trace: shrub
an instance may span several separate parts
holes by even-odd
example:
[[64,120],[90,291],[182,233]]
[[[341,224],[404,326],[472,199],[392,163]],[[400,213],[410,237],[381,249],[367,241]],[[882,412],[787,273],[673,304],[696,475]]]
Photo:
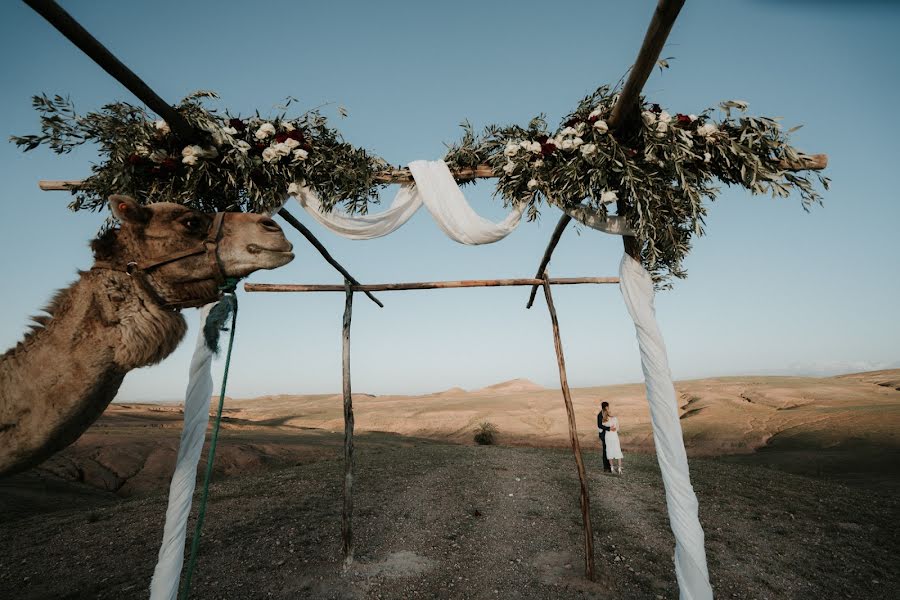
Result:
[[495,442],[495,437],[498,432],[497,426],[489,422],[482,422],[474,431],[474,441],[480,445],[493,445]]

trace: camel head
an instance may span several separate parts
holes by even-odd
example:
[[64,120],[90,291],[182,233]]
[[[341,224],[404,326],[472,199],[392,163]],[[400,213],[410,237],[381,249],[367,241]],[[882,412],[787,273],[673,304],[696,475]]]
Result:
[[259,269],[274,269],[293,260],[292,244],[288,242],[278,224],[268,216],[250,213],[202,213],[178,204],[166,202],[142,205],[128,196],[110,196],[110,209],[121,224],[118,229],[111,229],[92,242],[96,268],[107,268],[127,272],[135,276],[162,305],[180,308],[201,305],[216,299],[225,278],[242,278]]

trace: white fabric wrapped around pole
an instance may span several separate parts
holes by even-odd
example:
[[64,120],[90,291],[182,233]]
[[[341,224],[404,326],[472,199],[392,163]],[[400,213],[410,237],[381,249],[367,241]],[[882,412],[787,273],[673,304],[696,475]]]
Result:
[[211,369],[214,352],[207,346],[204,334],[204,325],[210,310],[214,304],[208,304],[201,308],[198,338],[191,362],[189,380],[186,391],[184,409],[184,423],[175,468],[170,485],[168,504],[162,542],[150,587],[150,600],[177,600],[184,555],[187,522],[195,488],[197,469],[205,439],[209,418],[209,409],[213,388]]
[[675,388],[671,377],[665,345],[655,316],[653,279],[639,262],[625,254],[620,265],[620,287],[629,313],[634,321],[640,352],[656,452],[664,485],[670,523],[675,539],[675,567],[681,600],[711,600],[713,596],[708,574],[704,542],[704,534],[698,518],[698,502],[690,481],[688,465],[679,415]]
[[315,220],[336,234],[349,239],[362,240],[378,238],[390,234],[406,223],[417,210],[424,204],[441,230],[453,240],[466,245],[478,245],[496,242],[510,234],[519,224],[526,205],[520,203],[501,223],[494,223],[478,215],[468,203],[445,162],[441,161],[415,161],[408,165],[416,183],[402,185],[388,209],[379,213],[364,215],[352,215],[336,210],[325,212],[317,195],[308,187],[301,187],[295,195],[298,202]]

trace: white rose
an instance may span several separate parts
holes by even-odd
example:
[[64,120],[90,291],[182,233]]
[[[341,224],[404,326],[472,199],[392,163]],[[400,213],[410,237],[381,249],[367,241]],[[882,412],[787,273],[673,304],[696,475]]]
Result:
[[668,126],[667,122],[661,121],[657,122],[657,126],[656,130],[658,134],[662,134],[666,132],[668,130]]
[[597,146],[594,144],[586,144],[581,146],[580,150],[583,156],[590,156],[597,153]]
[[536,141],[532,141],[530,144],[530,151],[535,154],[540,154],[542,150],[542,147],[540,143]]
[[599,132],[600,134],[604,134],[608,132],[608,124],[603,120],[598,120],[594,123],[593,128]]
[[291,138],[287,138],[282,144],[286,146],[291,150],[298,147],[301,143]]
[[688,116],[691,122],[692,122],[696,121],[698,117],[697,116],[693,114],[689,114]]
[[299,195],[301,191],[302,186],[296,182],[292,182],[288,188],[288,194],[294,196]]
[[653,112],[649,111],[643,111],[641,116],[645,124],[649,126],[656,122],[656,116]]
[[251,148],[250,144],[242,140],[237,142],[235,146],[239,152],[244,153],[242,154],[247,154],[250,148]]
[[508,157],[514,156],[519,150],[519,145],[510,141],[506,146],[504,150],[504,154]]
[[538,159],[533,162],[533,167],[535,168],[539,168],[543,166],[544,162],[542,159]]
[[671,116],[667,111],[663,111],[658,115],[658,120],[663,123],[669,123],[671,120]]
[[295,162],[305,160],[308,156],[309,152],[301,148],[293,150],[293,161]]
[[618,200],[617,193],[618,192],[607,190],[601,193],[600,203],[610,203]]
[[228,126],[221,128],[222,132],[228,135],[233,136],[237,134],[238,133],[236,129],[232,127]]
[[537,179],[532,178],[528,181],[527,185],[528,189],[532,190],[533,189],[537,187],[538,187],[539,183]]
[[704,162],[709,163],[712,157],[710,153],[709,152],[705,152],[704,155]]
[[594,109],[590,114],[589,112],[589,118],[594,118],[598,117],[602,114],[602,110],[599,107]]
[[265,162],[273,162],[279,160],[281,157],[277,151],[272,147],[266,147],[262,153],[262,157]]
[[566,136],[567,135],[572,136],[577,135],[577,134],[576,130],[572,127],[567,127],[562,130],[560,135]]
[[696,135],[700,137],[704,137],[708,138],[712,136],[719,131],[714,124],[708,123],[699,127],[696,131]]
[[287,144],[283,142],[281,143],[272,144],[271,148],[280,156],[286,156],[291,153],[292,148],[287,145]]
[[290,132],[295,130],[294,126],[291,122],[287,121],[283,121],[281,125],[284,129],[286,131]]
[[275,134],[276,131],[274,125],[265,121],[258,129],[255,134],[256,139],[264,139],[270,136]]
[[563,150],[571,150],[574,148],[574,144],[572,140],[573,139],[566,139],[561,141],[560,148]]
[[164,134],[168,134],[170,131],[169,125],[163,120],[158,120],[154,122],[156,130]]
[[529,150],[531,146],[531,142],[527,140],[525,140],[521,142],[520,141],[519,146],[524,150]]
[[182,153],[182,163],[190,165],[195,165],[203,153],[203,149],[199,146],[195,145],[190,145],[183,148]]
[[503,169],[505,173],[509,175],[512,174],[516,167],[515,163],[511,161],[509,161],[504,165]]
[[584,144],[584,140],[580,137],[576,137],[571,140],[574,148],[578,148]]

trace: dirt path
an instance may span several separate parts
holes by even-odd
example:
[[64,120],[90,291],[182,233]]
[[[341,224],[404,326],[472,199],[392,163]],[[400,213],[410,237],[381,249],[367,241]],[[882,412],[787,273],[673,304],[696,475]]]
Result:
[[[593,504],[597,568],[608,580],[603,586],[582,579],[581,528],[574,463],[570,451],[414,443],[361,449],[358,456],[356,511],[356,565],[344,576],[340,567],[340,461],[328,460],[223,481],[214,485],[192,598],[459,598],[488,599],[609,598],[650,599],[678,597],[671,560],[673,543],[668,527],[660,476],[653,456],[628,455],[624,478],[601,475],[597,453],[587,454]],[[717,598],[783,599],[788,598],[896,598],[900,592],[898,502],[891,493],[828,484],[818,480],[714,460],[692,460],[692,474],[700,500],[712,581]],[[99,501],[94,507],[54,510],[36,507],[33,514],[0,523],[0,598],[145,598],[162,528],[165,498],[159,495],[143,499]]]

